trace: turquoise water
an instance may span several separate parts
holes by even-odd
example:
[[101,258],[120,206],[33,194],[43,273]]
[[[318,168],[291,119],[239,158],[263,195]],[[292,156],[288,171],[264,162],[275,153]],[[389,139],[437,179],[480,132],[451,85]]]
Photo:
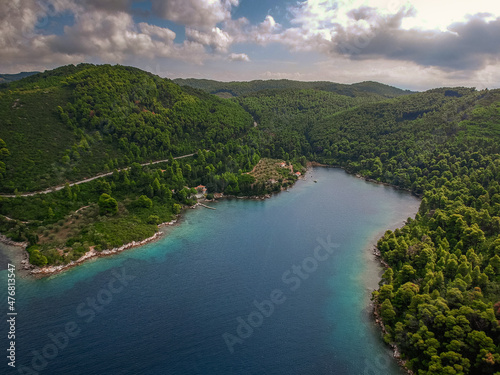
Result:
[[[7,373],[44,374],[401,374],[371,318],[368,306],[371,291],[377,286],[380,269],[371,252],[370,246],[385,229],[402,225],[403,221],[417,212],[419,201],[407,194],[389,187],[367,183],[336,169],[315,168],[291,189],[264,201],[233,199],[210,204],[217,210],[199,209],[186,211],[180,225],[167,229],[166,236],[154,243],[113,256],[92,261],[62,274],[41,280],[18,279],[16,294],[16,370],[12,371],[5,363],[0,365]],[[1,271],[1,285],[7,285],[7,271]],[[6,300],[6,289],[1,287],[2,302]],[[6,322],[0,328],[7,333]],[[5,301],[1,311],[8,311]],[[2,342],[8,348],[6,338]]]

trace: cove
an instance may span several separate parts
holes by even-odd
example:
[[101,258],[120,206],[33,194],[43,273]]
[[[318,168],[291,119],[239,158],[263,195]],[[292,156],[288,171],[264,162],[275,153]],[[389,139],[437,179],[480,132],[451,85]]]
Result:
[[[356,178],[339,169],[314,168],[288,192],[283,192],[265,201],[234,199],[209,204],[217,210],[198,209],[185,211],[180,225],[166,229],[166,235],[156,242],[109,257],[95,260],[61,274],[38,280],[17,278],[16,288],[16,367],[9,373],[42,374],[326,374],[402,374],[373,321],[369,305],[371,291],[377,287],[381,269],[371,251],[373,244],[386,229],[399,227],[418,210],[419,200],[404,192]],[[7,286],[7,271],[0,271],[3,286]],[[6,300],[6,288],[1,288],[2,301]],[[8,348],[7,339],[2,337],[3,347]],[[4,321],[1,332],[8,329]]]

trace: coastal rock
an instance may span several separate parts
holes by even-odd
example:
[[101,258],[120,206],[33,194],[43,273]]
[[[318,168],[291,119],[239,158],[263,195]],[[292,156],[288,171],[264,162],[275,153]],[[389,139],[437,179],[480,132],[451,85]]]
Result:
[[[116,248],[104,250],[99,252],[93,248],[84,254],[83,256],[76,260],[64,265],[54,266],[49,266],[40,268],[36,268],[31,271],[31,274],[38,275],[47,275],[57,273],[65,270],[75,266],[91,258],[95,257],[106,256],[118,253],[127,249],[144,245],[150,242],[155,240],[163,234],[160,232],[156,232],[154,235],[148,238],[141,241],[133,241],[129,243]],[[175,220],[164,225],[171,225],[177,221]]]
[[28,242],[17,242],[10,239],[4,235],[1,235],[0,233],[0,242],[1,242],[9,246],[15,246],[25,248],[28,246]]

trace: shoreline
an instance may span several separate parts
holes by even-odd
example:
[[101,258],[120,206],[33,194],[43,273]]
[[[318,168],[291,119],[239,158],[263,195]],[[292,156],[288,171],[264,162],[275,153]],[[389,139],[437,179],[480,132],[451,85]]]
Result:
[[[0,235],[0,242],[9,247],[20,247],[22,250],[23,258],[20,262],[20,264],[14,264],[21,270],[26,272],[26,276],[31,276],[37,278],[49,276],[61,273],[69,269],[79,265],[90,259],[103,257],[113,255],[129,249],[139,247],[157,240],[165,233],[160,229],[167,226],[172,226],[178,223],[178,219],[177,218],[169,222],[165,222],[158,225],[158,231],[152,236],[139,241],[133,241],[118,247],[97,251],[92,248],[76,260],[75,260],[63,265],[38,267],[34,266],[29,263],[29,255],[25,248],[29,245],[25,242],[22,243],[13,241],[9,239],[4,235]],[[11,259],[13,263],[18,263],[19,259]],[[11,254],[15,258],[17,254]]]
[[[11,261],[15,264],[16,268],[24,272],[25,276],[37,278],[45,277],[61,273],[79,265],[90,259],[111,256],[126,250],[139,247],[155,241],[162,237],[164,233],[161,228],[177,224],[181,217],[182,213],[177,215],[175,220],[158,224],[158,231],[152,236],[139,241],[132,241],[121,246],[110,249],[106,249],[101,251],[95,251],[93,247],[79,258],[66,264],[38,267],[29,263],[29,253],[25,250],[28,246],[28,242],[17,242],[10,239],[4,235],[0,233],[0,243],[8,247],[14,247],[21,248],[18,254],[13,253],[17,250],[12,250],[12,257]],[[245,196],[241,197],[230,195],[224,195],[216,199],[209,200],[205,199],[200,199],[194,206],[184,206],[183,211],[189,208],[194,209],[200,206],[205,208],[216,209],[204,205],[203,202],[211,202],[215,203],[220,199],[243,199],[264,200],[272,197],[273,194],[267,194],[260,196]]]
[[0,233],[0,242],[5,248],[1,250],[4,256],[13,263],[16,268],[16,271],[21,273],[21,276],[25,277],[25,276],[29,275],[30,266],[29,259],[29,255],[26,249],[28,245],[28,242],[17,242],[12,240],[8,238],[4,235]]
[[[401,351],[396,343],[386,343],[383,338],[387,331],[379,310],[381,306],[370,298],[369,306],[371,309],[370,315],[374,322],[378,327],[379,332],[383,345],[389,347],[392,352],[392,356],[402,370],[409,375],[414,375],[414,372],[406,367],[407,360],[401,358]],[[382,257],[380,251],[377,247],[378,240],[384,235],[387,230],[394,230],[403,228],[407,223],[407,218],[402,221],[394,224],[376,234],[365,249],[370,252],[373,257],[372,259],[376,262],[381,272],[390,267]],[[382,280],[379,273],[378,281]],[[421,198],[419,198],[419,199],[421,203]],[[377,290],[379,288],[373,290],[371,291]]]
[[142,246],[155,241],[162,237],[164,232],[160,231],[162,227],[171,226],[175,225],[179,221],[175,219],[171,221],[159,224],[158,227],[159,230],[152,236],[140,241],[133,241],[118,247],[113,248],[100,251],[96,251],[92,248],[78,259],[67,264],[55,266],[46,266],[41,268],[37,267],[31,270],[30,275],[37,276],[48,276],[60,273],[79,265],[90,259],[114,255],[123,251]]
[[[379,311],[380,306],[370,298],[369,304],[368,308],[371,310],[369,314],[370,318],[377,327],[383,345],[389,348],[392,352],[392,356],[400,368],[408,375],[414,375],[414,372],[406,367],[407,361],[401,358],[401,352],[398,346],[393,343],[386,343],[383,338],[387,331]],[[396,229],[404,227],[408,221],[404,220],[403,222],[394,225],[386,229],[375,234],[371,240],[367,245],[365,249],[370,258],[376,265],[379,269],[378,281],[382,280],[381,279],[380,273],[390,267],[381,256],[380,252],[376,245],[377,241],[384,235],[385,231],[390,230],[394,231]],[[379,288],[370,291],[373,292]]]
[[[63,272],[69,269],[79,265],[90,259],[113,255],[128,249],[139,247],[156,240],[163,235],[161,228],[165,226],[175,225],[182,214],[181,212],[176,219],[169,222],[162,223],[158,225],[158,231],[151,237],[138,241],[133,241],[124,245],[110,249],[106,249],[99,252],[92,248],[76,260],[66,264],[40,267],[33,266],[29,262],[29,255],[26,249],[29,243],[25,242],[16,242],[11,240],[4,235],[0,233],[0,242],[8,246],[18,247],[22,247],[22,260],[16,265],[20,270],[27,271],[28,275],[39,277],[48,276]],[[406,191],[419,198],[421,197],[407,189],[403,189],[397,186],[368,178],[358,174],[351,173],[342,166],[322,164],[318,162],[313,161],[307,163],[306,172],[296,180],[304,180],[309,168],[321,167],[342,169],[348,174],[371,183],[382,184],[400,190]],[[261,195],[247,196],[226,195],[222,194],[217,198],[211,200],[201,199],[194,206],[185,206],[184,210],[189,208],[194,209],[199,206],[203,206],[203,202],[216,202],[221,199],[241,199],[262,200],[271,199],[273,195],[278,194],[284,191],[289,191],[289,187],[283,188],[279,191]],[[378,257],[383,265],[386,266],[382,259]]]
[[318,162],[312,161],[314,162],[308,162],[307,165],[309,167],[317,167],[336,168],[344,170],[348,174],[360,179],[362,179],[368,182],[374,183],[380,185],[388,186],[396,189],[409,192],[412,195],[416,197],[421,199],[423,196],[423,194],[418,194],[413,192],[409,189],[400,187],[396,185],[385,182],[379,181],[362,175],[358,173],[351,172],[344,167],[339,165],[333,165],[323,164]]

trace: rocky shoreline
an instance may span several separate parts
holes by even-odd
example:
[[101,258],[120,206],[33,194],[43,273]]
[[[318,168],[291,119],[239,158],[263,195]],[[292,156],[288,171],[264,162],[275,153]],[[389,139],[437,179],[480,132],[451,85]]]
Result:
[[[389,343],[391,344],[388,344],[391,348],[393,352],[393,358],[396,360],[398,364],[406,373],[410,375],[414,375],[414,372],[406,367],[406,360],[403,360],[401,357],[400,351],[397,345],[393,343]],[[375,323],[380,326],[381,330],[384,335],[387,334],[387,331],[380,315],[378,306],[375,304],[373,304],[373,314],[375,319]]]
[[[41,276],[46,276],[55,274],[66,270],[82,263],[89,259],[94,258],[108,256],[116,254],[125,250],[141,246],[154,241],[163,235],[163,232],[159,231],[152,236],[140,241],[133,241],[116,248],[97,251],[93,248],[87,252],[80,258],[67,264],[56,266],[48,266],[40,268],[36,267],[31,272],[32,275]],[[158,225],[158,228],[173,225],[177,223],[177,219],[168,222],[162,223]]]
[[[17,242],[12,240],[8,238],[4,235],[0,233],[0,243],[1,243],[8,246],[15,247],[20,247],[22,250],[22,259],[20,260],[20,266],[19,268],[23,270],[28,270],[32,269],[33,266],[29,263],[29,254],[25,251],[28,246],[28,242]],[[15,263],[19,262],[18,258],[15,262]]]
[[0,242],[6,245],[11,246],[21,247],[25,248],[29,245],[28,244],[27,242],[17,242],[12,240],[8,238],[4,235],[0,234]]
[[[163,232],[159,231],[152,236],[140,241],[133,241],[116,248],[108,249],[100,251],[96,251],[93,247],[79,258],[66,264],[54,266],[37,267],[29,263],[29,255],[25,248],[29,247],[27,242],[16,242],[8,238],[4,235],[0,234],[0,242],[8,246],[13,246],[22,248],[23,252],[23,258],[20,265],[21,269],[28,271],[30,275],[37,277],[43,277],[53,275],[67,270],[81,264],[89,259],[113,255],[128,249],[139,247],[156,240],[163,235]],[[202,202],[216,202],[220,199],[234,198],[241,199],[251,199],[262,200],[271,198],[272,194],[267,194],[262,196],[256,196],[240,197],[228,195],[229,196],[222,195],[216,199],[208,200],[206,199],[200,201]],[[159,229],[166,226],[170,226],[175,224],[179,221],[176,219],[169,222],[162,223],[158,225]],[[204,205],[199,202],[189,208],[193,209]]]
[[[25,250],[28,244],[25,242],[22,243],[13,241],[9,239],[4,235],[0,235],[0,242],[6,245],[11,246],[21,247],[24,254],[21,263],[21,269],[31,271],[28,273],[33,276],[42,277],[56,274],[81,264],[89,259],[113,255],[128,249],[139,247],[156,240],[162,236],[164,232],[158,231],[152,236],[140,241],[134,241],[115,248],[98,251],[92,248],[78,259],[67,264],[55,266],[35,267],[29,263],[29,255]],[[162,223],[157,226],[160,228],[173,225],[177,223],[177,219],[168,222]]]
[[[395,343],[388,343],[393,352],[393,357],[397,362],[400,367],[409,375],[414,375],[414,372],[406,367],[406,360],[401,358],[401,353],[398,347]],[[382,332],[382,336],[388,333],[387,331],[379,310],[380,306],[375,302],[371,303],[373,310],[372,312],[374,317],[375,322],[380,328]],[[372,252],[385,269],[389,268],[389,265],[384,261],[378,248],[375,246]]]

